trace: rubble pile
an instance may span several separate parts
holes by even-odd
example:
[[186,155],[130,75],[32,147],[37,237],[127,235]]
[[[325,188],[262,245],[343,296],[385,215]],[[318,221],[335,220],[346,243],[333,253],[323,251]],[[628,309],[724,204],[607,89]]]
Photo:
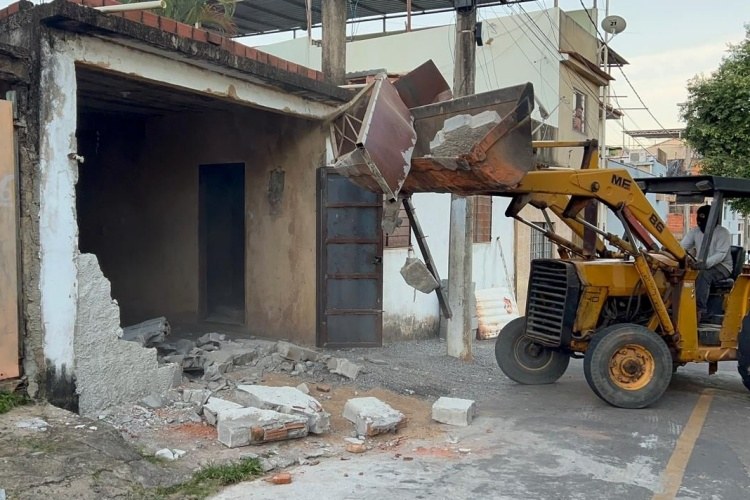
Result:
[[[239,367],[243,367],[246,382],[255,383],[260,381],[265,373],[280,372],[295,376],[308,376],[321,382],[326,374],[337,374],[354,381],[362,370],[361,366],[343,358],[337,358],[284,341],[275,342],[257,339],[228,340],[226,335],[214,332],[205,334],[194,341],[183,338],[172,341],[167,339],[171,329],[165,318],[157,318],[124,329],[123,339],[139,343],[143,346],[156,348],[160,363],[175,363],[181,366],[183,375],[193,380],[198,379],[211,383],[208,388],[214,391],[218,390],[227,373],[233,372]],[[245,368],[254,368],[248,372]]]

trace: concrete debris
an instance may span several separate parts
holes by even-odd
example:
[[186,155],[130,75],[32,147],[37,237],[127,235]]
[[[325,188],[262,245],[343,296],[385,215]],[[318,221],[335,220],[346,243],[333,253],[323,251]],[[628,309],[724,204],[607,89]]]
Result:
[[136,342],[144,347],[155,347],[156,345],[164,342],[171,329],[170,325],[165,317],[159,317],[134,325],[123,328],[121,339]]
[[37,417],[17,422],[16,425],[17,428],[34,430],[37,431],[46,431],[49,426],[47,422]]
[[401,207],[401,199],[396,199],[390,200],[386,199],[383,203],[383,213],[381,225],[382,229],[387,235],[391,235],[396,229],[402,225],[403,221],[398,215],[399,215]]
[[310,390],[307,384],[305,383],[301,383],[295,388],[301,392],[307,395],[309,395],[310,394]]
[[7,498],[5,489],[0,489],[0,500],[6,500]]
[[148,408],[155,409],[161,408],[165,406],[166,402],[162,396],[158,394],[151,394],[141,400],[141,404]]
[[381,359],[375,358],[365,358],[365,360],[373,364],[378,365],[386,365],[388,364],[387,361]]
[[331,391],[331,386],[327,384],[317,384],[316,387],[317,390],[324,393],[327,393]]
[[180,458],[187,453],[183,450],[175,449],[171,450],[167,448],[158,450],[155,454],[155,457],[171,461]]
[[238,385],[236,393],[237,399],[249,406],[262,409],[268,409],[289,414],[296,414],[304,416],[308,419],[309,432],[316,434],[326,433],[330,431],[330,414],[327,413],[316,399],[293,387],[270,387],[258,385]]
[[194,342],[188,339],[179,339],[174,345],[174,351],[178,354],[188,355],[194,350],[196,346]]
[[424,262],[422,262],[419,258],[408,256],[404,264],[400,270],[400,273],[408,285],[417,290],[423,293],[428,294],[438,288],[439,284]]
[[301,415],[285,414],[270,410],[264,410],[256,408],[238,408],[219,412],[217,429],[219,442],[230,448],[275,441],[305,437],[308,433],[307,417]]
[[240,404],[215,397],[210,397],[207,402],[202,408],[204,417],[209,425],[215,426],[217,425],[218,415],[220,412],[232,409],[244,408]]
[[364,444],[364,440],[356,438],[348,437],[344,439],[348,444]]
[[204,406],[211,396],[211,391],[207,389],[184,389],[182,393],[182,401],[189,403],[196,403],[200,406]]
[[472,146],[482,140],[482,138],[502,120],[496,111],[487,110],[475,115],[457,115],[445,120],[443,129],[439,131],[429,145],[432,156],[439,157],[454,157],[470,151]]
[[357,434],[361,436],[373,436],[378,434],[397,431],[406,425],[406,417],[400,412],[394,409],[387,404],[374,397],[363,397],[348,400],[343,411],[343,417],[354,423]]
[[226,334],[220,334],[215,332],[211,332],[204,335],[198,338],[196,343],[198,347],[205,348],[206,345],[213,344],[218,347],[220,342],[226,341]]
[[442,423],[459,426],[466,426],[470,425],[472,420],[476,413],[476,406],[473,400],[444,397],[440,397],[433,405],[432,410],[432,419]]
[[320,355],[316,351],[298,346],[289,342],[279,341],[276,346],[276,351],[282,356],[287,359],[295,362],[308,361],[318,361]]
[[362,367],[344,358],[332,358],[328,360],[327,366],[330,372],[344,376],[354,381],[362,368]]

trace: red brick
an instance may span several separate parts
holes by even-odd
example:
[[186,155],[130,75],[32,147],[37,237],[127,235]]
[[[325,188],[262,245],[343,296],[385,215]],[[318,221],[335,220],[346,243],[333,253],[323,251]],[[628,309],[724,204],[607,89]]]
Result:
[[306,68],[306,75],[309,79],[314,80],[318,79],[317,78],[317,73],[316,71],[312,69]]
[[67,0],[70,1],[72,3],[74,3],[80,5],[84,5],[84,0]]
[[245,57],[249,59],[256,60],[258,60],[259,56],[259,52],[255,48],[247,46],[245,48]]
[[194,28],[193,31],[193,39],[200,42],[204,42],[204,43],[208,42],[208,37],[209,33],[208,32],[201,29]]
[[177,32],[177,22],[172,19],[161,16],[160,19],[160,27],[163,31],[176,34]]
[[3,19],[9,16],[8,9],[9,8],[5,8],[1,10],[0,11],[0,19]]
[[245,56],[245,45],[240,43],[234,42],[233,43],[234,45],[232,49],[233,52],[236,56],[244,58]]
[[298,71],[298,65],[294,63],[290,62],[288,62],[287,65],[287,70],[292,73],[297,73]]
[[16,3],[10,5],[6,8],[7,14],[8,15],[12,15],[20,11],[20,2],[16,2]]
[[143,11],[142,14],[142,21],[144,25],[155,28],[159,28],[159,16],[150,12]]
[[121,3],[121,2],[113,0],[104,0],[103,3],[105,5],[120,5]]
[[192,27],[183,23],[177,23],[176,32],[177,35],[183,38],[192,38]]
[[214,32],[210,31],[208,33],[208,42],[215,45],[221,46],[223,38],[222,36]]
[[316,71],[316,80],[321,81],[325,81],[325,78],[322,72]]
[[257,60],[262,63],[264,64],[268,64],[269,63],[268,58],[268,54],[264,52],[260,51],[258,51],[258,56]]
[[142,22],[142,12],[140,11],[127,11],[125,12],[124,13],[124,18],[129,20],[132,21],[140,23]]
[[223,37],[221,43],[221,48],[231,53],[235,52],[234,51],[234,42],[230,39],[226,37]]
[[303,66],[299,65],[298,64],[296,73],[304,77],[307,77],[307,68]]
[[283,59],[278,59],[277,64],[276,66],[280,69],[286,71],[288,71],[288,68],[289,62]]
[[84,5],[91,7],[97,7],[104,6],[105,4],[104,0],[84,0]]

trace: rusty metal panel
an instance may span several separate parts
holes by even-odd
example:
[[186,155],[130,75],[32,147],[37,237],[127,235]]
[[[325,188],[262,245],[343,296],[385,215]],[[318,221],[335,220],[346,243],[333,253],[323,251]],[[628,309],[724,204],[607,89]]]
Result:
[[318,325],[317,332],[317,345],[321,347],[372,347],[382,345],[383,241],[380,223],[382,216],[382,196],[377,192],[367,191],[357,186],[328,168],[320,168],[318,179],[318,219],[317,308]]
[[[363,110],[361,104],[353,105],[351,111],[345,113],[333,122],[333,138],[337,160],[334,166],[336,173],[346,176],[355,183],[369,190],[383,193],[390,199],[396,198],[410,170],[412,154],[417,139],[412,116],[392,83],[383,75],[378,75],[370,92],[359,99],[368,99],[364,114],[361,118],[357,115]],[[351,136],[356,129],[356,140]]]
[[415,119],[415,127],[418,139],[412,160],[412,169],[402,189],[406,193],[429,192],[447,192],[470,195],[498,192],[514,186],[533,168],[533,155],[531,139],[531,113],[534,104],[532,84],[528,83],[453,100],[411,109]]
[[427,105],[452,99],[453,97],[450,87],[432,60],[428,61],[397,80],[394,84],[402,100],[408,108],[412,108]]
[[0,101],[0,380],[18,377],[19,371],[18,267],[17,254],[17,185],[12,103],[8,101]]

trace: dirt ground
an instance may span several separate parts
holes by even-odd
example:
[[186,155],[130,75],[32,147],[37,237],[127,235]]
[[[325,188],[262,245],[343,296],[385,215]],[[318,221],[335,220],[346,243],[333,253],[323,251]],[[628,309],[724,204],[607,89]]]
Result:
[[[328,384],[329,391],[319,390],[317,381],[280,373],[267,373],[261,381],[266,386],[296,386],[305,381],[311,393],[331,415],[331,432],[324,435],[310,435],[303,439],[230,449],[218,442],[216,429],[202,421],[194,421],[185,416],[187,410],[169,405],[152,411],[140,405],[131,405],[114,410],[116,417],[91,420],[48,405],[31,405],[18,408],[0,417],[0,489],[4,489],[8,499],[35,499],[47,496],[58,498],[152,498],[153,488],[185,482],[196,471],[208,465],[234,461],[247,456],[261,458],[271,474],[294,465],[316,466],[322,459],[347,459],[346,438],[355,436],[353,425],[341,416],[346,401],[354,397],[374,396],[402,412],[408,418],[406,427],[395,434],[376,436],[365,441],[369,452],[387,452],[405,460],[416,454],[454,455],[459,452],[447,446],[445,437],[450,428],[431,420],[431,399],[415,395],[401,394],[382,388],[363,388],[343,379],[336,385]],[[184,450],[186,455],[173,462],[154,459],[154,453],[161,448]],[[226,375],[241,382],[244,373],[239,369]],[[233,388],[218,392],[217,397],[232,399]],[[40,418],[47,426],[33,428]]]

